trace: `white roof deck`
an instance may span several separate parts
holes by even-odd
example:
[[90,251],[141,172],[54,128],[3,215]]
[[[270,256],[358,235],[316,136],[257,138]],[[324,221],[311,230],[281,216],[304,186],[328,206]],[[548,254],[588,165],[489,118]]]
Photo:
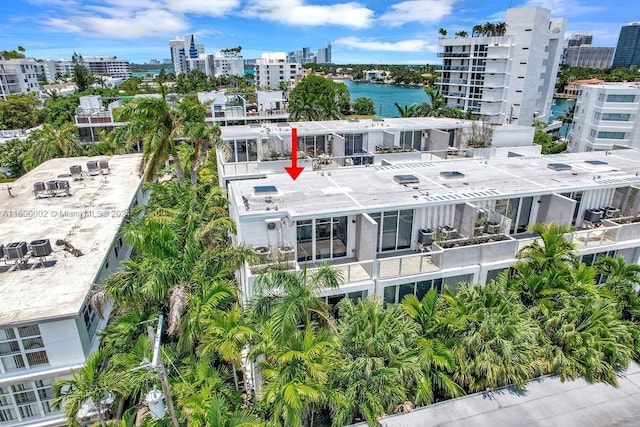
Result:
[[[307,168],[294,182],[286,173],[269,175],[263,179],[242,180],[230,182],[230,195],[240,217],[257,215],[264,216],[268,208],[270,216],[283,216],[287,214],[296,220],[324,214],[346,214],[422,206],[445,205],[520,196],[558,193],[597,188],[614,188],[640,184],[640,151],[632,149],[605,152],[577,153],[546,156],[518,157],[487,159],[464,159],[364,167],[347,167],[328,170],[312,171]],[[394,181],[395,175],[412,175],[419,179],[419,183],[402,185]],[[256,194],[254,186],[276,186],[277,192]],[[561,163],[571,166],[571,170],[552,170],[547,166],[552,163]],[[444,178],[440,172],[457,171],[465,175],[457,178]],[[585,161],[600,160],[604,164],[590,164]],[[270,196],[271,203],[265,203],[265,196]],[[277,205],[278,215],[272,212]],[[248,211],[243,197],[247,199]]]
[[456,129],[462,127],[467,127],[471,125],[471,121],[459,119],[424,117],[414,118],[385,118],[381,120],[366,119],[352,120],[317,121],[281,123],[269,123],[221,127],[221,138],[224,140],[264,138],[277,135],[289,141],[292,127],[298,128],[298,136],[306,135],[340,133],[359,133],[375,129],[393,131],[406,131],[430,129]]
[[[141,155],[133,155],[51,159],[12,183],[0,185],[0,244],[24,241],[29,242],[39,239],[49,239],[53,252],[42,267],[38,258],[30,257],[25,269],[15,268],[15,261],[0,261],[0,326],[45,319],[77,315],[106,257],[118,230],[135,196],[141,181],[138,171]],[[69,180],[71,196],[35,198],[33,182],[46,182],[52,180]],[[111,169],[108,175],[84,176],[82,180],[73,181],[68,169],[72,165],[82,165],[83,172],[87,172],[86,162],[90,160],[107,160]],[[82,252],[83,256],[75,257],[55,243],[59,239],[65,240]]]

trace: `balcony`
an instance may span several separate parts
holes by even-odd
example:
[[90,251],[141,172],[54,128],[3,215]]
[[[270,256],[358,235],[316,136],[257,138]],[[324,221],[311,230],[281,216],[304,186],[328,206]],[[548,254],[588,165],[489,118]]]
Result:
[[110,110],[102,109],[76,109],[76,124],[81,125],[104,124],[113,124],[114,120],[112,114]]
[[437,53],[438,58],[439,57],[462,58],[466,58],[470,57],[470,52],[441,52]]
[[444,84],[467,84],[469,80],[465,79],[441,79],[440,78],[439,83]]

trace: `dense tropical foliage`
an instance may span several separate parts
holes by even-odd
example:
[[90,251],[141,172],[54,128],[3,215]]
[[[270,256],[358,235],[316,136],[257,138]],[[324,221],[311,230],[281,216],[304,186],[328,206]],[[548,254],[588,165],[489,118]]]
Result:
[[[103,333],[103,348],[86,367],[55,386],[61,401],[68,401],[67,418],[72,426],[78,406],[88,399],[101,402],[108,392],[116,401],[99,414],[105,419],[124,419],[144,405],[144,394],[159,383],[154,372],[133,369],[152,354],[144,323],[162,314],[169,320],[162,337],[163,353],[180,426],[340,426],[360,420],[379,426],[378,417],[411,410],[417,406],[511,384],[524,389],[527,381],[543,374],[557,374],[563,379],[579,378],[616,384],[616,374],[638,357],[640,298],[635,288],[640,282],[640,267],[628,264],[621,258],[599,258],[599,270],[581,263],[572,244],[564,238],[570,227],[550,225],[532,228],[541,237],[519,253],[520,261],[486,286],[463,284],[440,295],[433,289],[420,298],[410,294],[399,304],[385,305],[373,297],[355,300],[344,299],[334,308],[320,298],[322,289],[339,287],[343,280],[337,270],[327,266],[311,270],[289,271],[278,268],[263,270],[254,285],[255,296],[246,301],[235,283],[234,271],[242,262],[253,259],[250,251],[230,245],[229,237],[235,228],[226,211],[227,201],[213,179],[182,188],[175,179],[149,186],[152,195],[144,216],[133,216],[121,236],[134,247],[134,257],[124,263],[124,270],[110,277],[97,294],[115,301],[111,322]],[[148,426],[155,423],[143,412],[138,412],[138,421]],[[247,376],[250,362],[254,363],[255,378]]]

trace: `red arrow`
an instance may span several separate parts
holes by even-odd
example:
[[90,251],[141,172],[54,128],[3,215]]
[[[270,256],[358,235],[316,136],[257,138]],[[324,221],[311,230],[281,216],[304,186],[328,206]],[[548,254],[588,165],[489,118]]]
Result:
[[292,147],[291,151],[292,161],[292,167],[285,167],[286,172],[290,175],[293,180],[296,180],[300,174],[304,169],[304,167],[297,167],[297,128],[292,128]]

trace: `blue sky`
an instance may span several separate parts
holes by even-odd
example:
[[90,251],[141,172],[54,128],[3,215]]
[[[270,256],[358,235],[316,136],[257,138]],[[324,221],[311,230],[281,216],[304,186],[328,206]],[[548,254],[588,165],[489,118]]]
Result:
[[267,51],[290,51],[309,46],[313,52],[331,42],[334,63],[355,63],[436,64],[438,28],[446,28],[450,35],[462,30],[470,33],[472,25],[503,21],[507,7],[538,5],[551,9],[553,17],[566,17],[568,22],[566,36],[578,32],[592,33],[595,46],[615,46],[621,26],[631,21],[640,21],[640,3],[635,0],[377,0],[370,1],[328,0],[1,0],[0,17],[0,49],[13,49],[20,45],[26,48],[28,56],[49,59],[69,59],[74,51],[84,55],[112,55],[134,62],[147,62],[150,58],[161,59],[169,57],[169,40],[178,35],[195,33],[197,43],[204,43],[207,54],[229,47],[242,46],[244,58],[254,58]]

